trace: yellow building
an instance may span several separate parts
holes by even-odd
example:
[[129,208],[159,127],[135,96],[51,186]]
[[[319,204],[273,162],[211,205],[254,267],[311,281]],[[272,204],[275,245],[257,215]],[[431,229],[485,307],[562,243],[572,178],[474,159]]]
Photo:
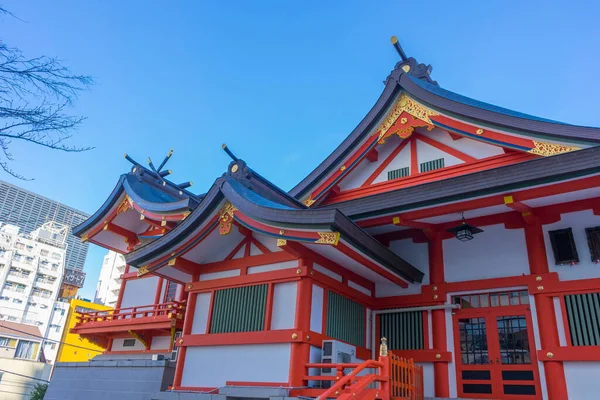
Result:
[[104,352],[105,349],[93,342],[83,338],[76,334],[69,333],[76,323],[76,312],[99,311],[113,310],[111,307],[106,306],[79,299],[71,299],[65,328],[62,335],[61,344],[58,352],[57,361],[62,362],[85,362],[98,355]]

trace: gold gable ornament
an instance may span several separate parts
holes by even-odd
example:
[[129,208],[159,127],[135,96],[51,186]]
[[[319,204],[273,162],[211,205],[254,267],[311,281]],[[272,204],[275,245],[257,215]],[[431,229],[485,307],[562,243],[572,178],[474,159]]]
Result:
[[546,157],[556,155],[573,151],[580,150],[580,148],[576,147],[537,141],[533,141],[535,147],[527,152],[529,153]]

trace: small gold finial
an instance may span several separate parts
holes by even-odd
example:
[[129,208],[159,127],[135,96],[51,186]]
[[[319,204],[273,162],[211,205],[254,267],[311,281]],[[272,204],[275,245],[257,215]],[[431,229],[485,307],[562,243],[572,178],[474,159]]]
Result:
[[380,351],[380,356],[387,356],[388,354],[387,339],[384,337],[381,338]]
[[237,164],[234,164],[231,168],[231,172],[233,173],[237,172],[239,168]]
[[224,142],[222,145],[222,149],[225,149],[227,146]]
[[124,153],[124,158],[128,157],[127,156],[127,153]]
[[396,36],[392,36],[390,39],[390,40],[392,44],[396,44],[398,42],[398,38]]
[[[171,156],[173,153],[174,149],[173,148],[171,149],[170,150],[168,154],[168,156]],[[169,171],[170,173],[170,170]]]

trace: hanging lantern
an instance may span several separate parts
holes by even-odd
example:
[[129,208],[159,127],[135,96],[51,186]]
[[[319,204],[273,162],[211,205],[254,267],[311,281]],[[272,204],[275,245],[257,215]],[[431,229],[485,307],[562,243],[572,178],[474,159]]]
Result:
[[453,228],[446,230],[451,233],[459,240],[464,242],[469,241],[473,239],[473,235],[483,232],[483,230],[467,223],[464,216],[461,212],[462,218],[461,224]]

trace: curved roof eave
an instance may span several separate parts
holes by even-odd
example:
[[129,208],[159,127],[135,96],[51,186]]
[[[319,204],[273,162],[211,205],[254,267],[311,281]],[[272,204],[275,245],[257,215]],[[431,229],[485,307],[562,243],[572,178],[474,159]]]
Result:
[[295,209],[285,206],[279,206],[252,191],[254,195],[250,200],[247,191],[251,191],[231,177],[223,177],[218,179],[209,191],[206,197],[201,203],[182,223],[160,238],[124,256],[128,264],[142,265],[172,252],[174,248],[203,228],[205,220],[213,214],[217,206],[225,199],[229,200],[240,212],[258,221],[274,224],[286,223],[301,229],[313,229],[317,227],[327,227],[333,230],[339,230],[343,238],[394,273],[411,282],[420,282],[424,275],[417,269],[388,249],[337,210],[326,210]]
[[202,223],[208,216],[212,215],[216,207],[220,204],[223,199],[223,195],[220,189],[220,184],[223,178],[218,178],[203,198],[200,203],[181,223],[161,237],[125,255],[126,263],[134,265],[141,265],[163,253],[166,249],[170,249],[175,246],[190,235],[194,235],[196,230],[202,229]]
[[475,100],[438,87],[413,77],[407,74],[401,74],[399,82],[401,87],[408,93],[414,96],[416,100],[421,100],[436,108],[483,122],[496,124],[516,130],[540,134],[570,140],[582,140],[600,143],[600,128],[571,125],[521,113]]
[[76,236],[81,237],[85,231],[96,225],[100,221],[104,220],[104,216],[109,210],[113,208],[118,201],[122,194],[124,190],[123,184],[127,175],[128,174],[122,174],[119,179],[112,192],[111,193],[102,205],[95,213],[83,222],[72,229],[73,234]]

